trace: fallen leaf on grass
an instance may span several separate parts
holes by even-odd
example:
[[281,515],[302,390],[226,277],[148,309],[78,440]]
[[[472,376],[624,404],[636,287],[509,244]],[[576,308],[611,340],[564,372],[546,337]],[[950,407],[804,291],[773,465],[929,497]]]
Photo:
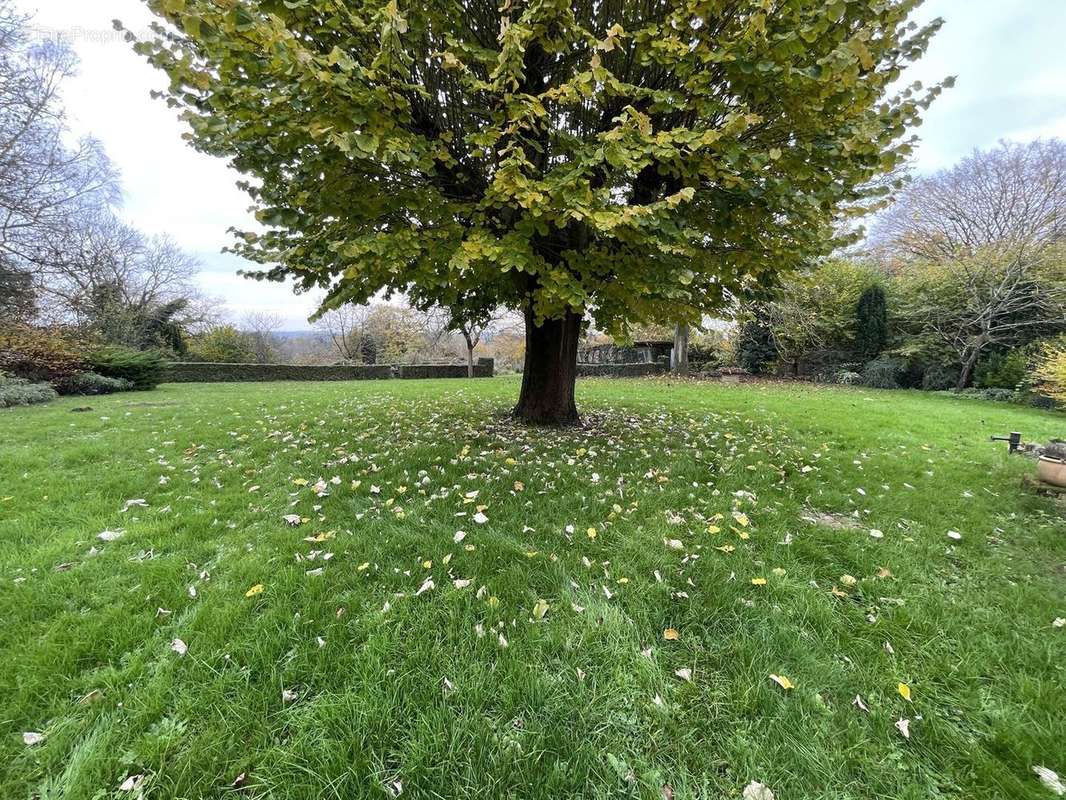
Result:
[[120,785],[118,791],[129,792],[133,792],[139,789],[146,777],[142,774],[128,776]]
[[539,599],[533,608],[533,617],[537,620],[542,620],[548,612],[549,608],[549,605],[544,599]]
[[682,680],[688,682],[692,682],[692,670],[688,668],[682,668],[675,671],[675,675]]
[[187,653],[188,647],[184,641],[178,638],[171,641],[171,649],[179,656],[183,656]]
[[45,735],[38,732],[24,732],[22,736],[24,744],[28,746],[34,746],[44,741]]
[[906,739],[910,739],[909,719],[899,719],[895,724],[895,726],[902,736]]
[[869,709],[865,703],[861,695],[856,695],[851,704],[861,711],[869,713]]
[[753,781],[747,785],[743,791],[743,800],[774,800],[774,793],[765,785],[759,782]]
[[789,678],[781,675],[772,674],[768,677],[786,691],[796,688]]
[[668,628],[663,631],[663,639],[670,641],[675,641],[679,640],[680,636],[679,632],[673,628]]
[[97,535],[96,539],[106,542],[112,542],[122,538],[125,532],[122,530],[111,531],[113,530],[105,530]]
[[907,684],[900,682],[897,688],[899,694],[907,701],[911,701],[911,692],[910,688]]
[[246,591],[245,596],[247,598],[253,597],[262,593],[265,588],[263,584],[256,584],[250,588]]
[[1066,785],[1063,784],[1056,772],[1042,765],[1036,765],[1032,767],[1033,772],[1038,776],[1043,785],[1053,793],[1059,796],[1066,795]]

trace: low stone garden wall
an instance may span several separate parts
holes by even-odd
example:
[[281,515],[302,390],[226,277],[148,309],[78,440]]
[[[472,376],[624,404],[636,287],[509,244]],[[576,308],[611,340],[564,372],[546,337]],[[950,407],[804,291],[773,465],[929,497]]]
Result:
[[[187,382],[233,382],[377,380],[399,378],[466,378],[468,373],[466,365],[330,365],[326,366],[310,365],[247,364],[196,362],[172,362],[166,365],[166,374],[162,382],[182,383]],[[491,377],[494,372],[494,359],[480,359],[475,366],[475,377]]]
[[[396,378],[405,379],[452,378],[468,378],[468,367],[464,365],[398,365]],[[474,378],[492,377],[494,372],[494,359],[479,359],[474,368]]]
[[577,377],[608,377],[622,378],[643,377],[669,373],[669,366],[661,362],[635,362],[633,363],[599,364],[578,363],[577,368]]

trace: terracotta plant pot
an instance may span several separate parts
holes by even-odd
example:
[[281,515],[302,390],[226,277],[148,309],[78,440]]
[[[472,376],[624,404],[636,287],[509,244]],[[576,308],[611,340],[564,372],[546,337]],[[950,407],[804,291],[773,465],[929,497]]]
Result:
[[1041,481],[1052,485],[1066,488],[1066,461],[1047,457],[1048,456],[1041,456],[1038,461],[1038,476]]

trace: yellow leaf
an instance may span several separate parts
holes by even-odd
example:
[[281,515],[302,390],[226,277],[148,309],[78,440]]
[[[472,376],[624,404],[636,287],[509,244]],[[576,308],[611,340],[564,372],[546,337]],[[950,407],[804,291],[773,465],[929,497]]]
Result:
[[787,677],[779,675],[771,674],[769,677],[783,689],[787,691],[796,687]]
[[357,571],[364,571],[369,568],[370,565],[369,562],[365,562],[357,566]]
[[761,577],[756,577],[751,580],[751,583],[756,586],[761,586],[766,585],[767,582],[765,578]]
[[597,531],[595,527],[589,527],[586,532],[589,539],[595,539],[597,536]]
[[911,692],[910,687],[906,684],[901,682],[898,685],[897,689],[900,695],[907,701],[911,701]]
[[668,628],[663,631],[663,639],[670,641],[675,641],[679,640],[680,636],[679,632],[673,628]]
[[261,594],[265,588],[263,584],[257,584],[248,589],[244,597],[252,597]]
[[719,533],[722,529],[718,526],[712,524],[708,526],[707,531],[711,535]]
[[549,605],[544,599],[539,599],[533,608],[533,617],[537,620],[543,620],[549,609]]

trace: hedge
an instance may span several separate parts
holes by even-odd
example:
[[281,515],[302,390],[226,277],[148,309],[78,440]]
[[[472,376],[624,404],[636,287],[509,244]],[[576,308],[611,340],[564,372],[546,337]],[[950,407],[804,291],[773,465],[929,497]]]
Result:
[[386,365],[331,365],[327,366],[193,362],[172,362],[167,365],[163,381],[176,383],[187,382],[253,382],[290,380],[295,381],[330,381],[384,379],[393,378],[392,366]]
[[577,377],[604,377],[627,378],[665,374],[669,372],[669,367],[664,363],[632,362],[634,363],[608,364],[586,364],[578,363],[577,368]]
[[[376,380],[398,378],[466,378],[468,373],[466,365],[404,365],[397,367],[390,365],[331,365],[327,366],[307,365],[249,364],[198,362],[172,362],[167,365],[163,381],[172,383],[197,382],[311,381]],[[480,359],[475,368],[475,377],[492,377],[494,370],[494,359]]]
[[[459,378],[468,378],[468,367],[464,365],[399,365],[397,377],[401,379]],[[474,378],[492,377],[494,373],[494,359],[483,359],[478,360],[474,367]]]

